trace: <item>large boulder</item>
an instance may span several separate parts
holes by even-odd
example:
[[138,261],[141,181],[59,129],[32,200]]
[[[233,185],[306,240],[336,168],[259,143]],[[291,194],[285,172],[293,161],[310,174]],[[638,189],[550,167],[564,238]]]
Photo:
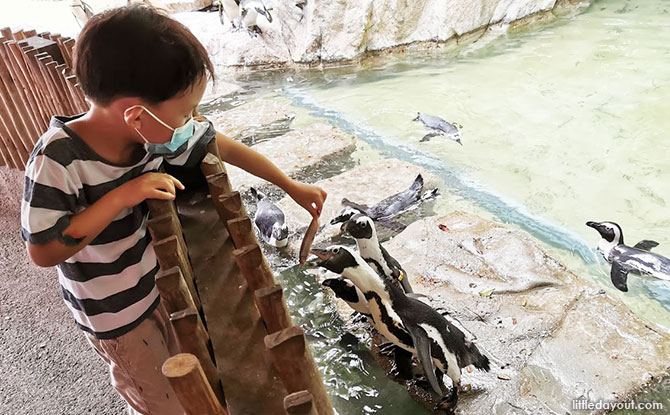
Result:
[[225,19],[222,25],[216,13],[197,13],[179,14],[174,16],[189,27],[211,53],[216,64],[221,66],[272,65],[279,66],[296,63],[328,62],[353,59],[366,52],[423,42],[441,42],[462,37],[474,32],[482,32],[495,26],[504,28],[516,21],[526,21],[529,16],[540,17],[551,14],[557,7],[577,3],[582,7],[586,3],[572,0],[417,0],[409,2],[402,0],[310,0],[302,7],[296,7],[297,1],[275,2],[272,23],[261,17],[258,22],[264,34],[254,37],[243,30],[234,30]]
[[[579,278],[547,254],[530,235],[463,212],[455,212],[441,217],[430,217],[416,222],[385,245],[391,255],[402,263],[416,291],[430,295],[432,306],[444,308],[476,336],[478,345],[493,359],[492,373],[464,373],[464,383],[472,383],[473,392],[463,394],[458,404],[462,413],[533,414],[575,413],[572,401],[580,399],[614,401],[627,399],[653,378],[663,375],[668,369],[667,357],[670,352],[670,335],[655,329],[631,313],[627,307],[601,290]],[[344,317],[351,313],[340,304]]]
[[[314,168],[336,157],[354,151],[356,144],[355,136],[342,132],[339,128],[327,124],[315,123],[306,128],[291,131],[281,136],[263,142],[252,147],[256,151],[270,159],[279,169],[290,177],[296,177],[306,171]],[[237,190],[245,190],[251,187],[261,187],[267,184],[264,180],[252,175],[237,167],[229,165],[228,170],[231,183]]]

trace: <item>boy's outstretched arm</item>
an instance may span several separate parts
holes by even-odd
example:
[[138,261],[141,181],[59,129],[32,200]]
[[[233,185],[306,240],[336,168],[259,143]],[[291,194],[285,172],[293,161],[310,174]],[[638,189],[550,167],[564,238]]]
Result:
[[44,267],[55,266],[65,261],[86,246],[108,226],[124,208],[132,208],[146,199],[175,199],[175,187],[183,190],[183,185],[176,179],[168,174],[151,172],[142,175],[114,189],[103,196],[90,206],[77,214],[70,217],[70,224],[61,232],[61,237],[44,244],[26,243],[29,256],[36,265]]
[[221,158],[226,162],[241,168],[250,173],[256,176],[273,183],[283,189],[294,200],[314,217],[318,217],[321,213],[322,208],[327,196],[326,192],[317,186],[307,184],[298,182],[288,177],[276,166],[268,159],[264,156],[243,144],[237,141],[230,139],[222,134],[217,132],[216,138]]

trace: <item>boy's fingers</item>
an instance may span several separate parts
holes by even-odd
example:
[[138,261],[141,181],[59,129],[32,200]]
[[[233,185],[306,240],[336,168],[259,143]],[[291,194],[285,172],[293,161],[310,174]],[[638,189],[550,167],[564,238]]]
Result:
[[152,197],[150,198],[165,200],[171,200],[175,199],[175,195],[166,191],[161,190],[159,189],[155,189],[152,193]]
[[172,176],[169,176],[172,180],[178,189],[183,190],[185,189],[185,186],[176,178]]

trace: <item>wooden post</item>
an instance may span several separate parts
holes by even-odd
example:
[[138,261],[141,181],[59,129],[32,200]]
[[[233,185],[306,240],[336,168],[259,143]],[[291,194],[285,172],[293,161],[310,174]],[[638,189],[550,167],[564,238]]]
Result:
[[153,215],[154,210],[150,209],[152,214],[147,223],[151,235],[154,240],[161,240],[173,235],[177,236],[179,244],[184,252],[188,252],[186,243],[183,236],[183,231],[177,215],[174,213],[166,213],[159,216]]
[[197,308],[194,300],[179,267],[175,266],[167,270],[160,270],[155,277],[155,283],[160,293],[162,302],[163,302],[168,313],[172,313],[192,307]]
[[269,351],[270,357],[287,391],[291,393],[307,390],[313,397],[315,406],[319,415],[333,415],[333,410],[324,385],[305,338],[303,330],[299,327],[295,326],[265,336],[265,345]]
[[4,43],[5,47],[5,57],[8,59],[10,68],[15,80],[17,80],[21,95],[24,100],[23,104],[25,105],[24,111],[30,115],[29,126],[35,134],[29,139],[32,146],[42,133],[46,126],[41,123],[41,114],[37,106],[37,104],[31,84],[28,80],[29,77],[23,55],[19,49],[18,44],[14,41],[9,41]]
[[287,328],[291,326],[291,319],[285,304],[281,285],[277,284],[272,286],[259,289],[254,292],[255,301],[266,327],[268,334],[271,334]]
[[57,114],[57,111],[54,104],[53,104],[49,95],[49,91],[47,87],[47,83],[39,66],[36,56],[38,52],[35,48],[29,47],[27,48],[23,48],[30,70],[33,82],[35,82],[38,93],[40,103],[44,112],[45,122],[48,123],[51,115]]
[[286,396],[284,399],[284,408],[289,415],[319,415],[314,406],[312,395],[308,391],[305,390],[296,392]]
[[267,287],[272,286],[276,283],[273,274],[266,261],[258,244],[253,244],[237,249],[233,251],[233,256],[238,266],[242,272],[246,280],[248,285],[252,291]]
[[170,314],[170,319],[176,332],[180,351],[183,353],[190,353],[197,357],[201,365],[211,387],[218,399],[220,403],[225,404],[224,395],[218,375],[217,369],[212,359],[211,347],[209,343],[209,337],[201,321],[197,309],[196,311],[193,307]]
[[209,384],[197,357],[191,354],[180,353],[166,360],[162,368],[162,372],[168,379],[187,415],[228,415],[228,411],[219,403],[218,399]]
[[0,60],[0,101],[2,101],[2,107],[0,113],[4,123],[9,132],[9,137],[4,141],[10,141],[12,144],[9,148],[17,168],[23,168],[27,162],[29,153],[20,137],[28,137],[30,133],[16,107],[16,103],[20,101],[16,87],[12,79],[8,68],[5,63],[4,58]]
[[46,66],[46,65],[54,60],[46,53],[42,52],[35,55],[36,60],[45,82],[49,97],[57,113],[63,113],[68,112],[64,106],[62,101],[60,101],[52,76]]
[[247,215],[239,217],[227,221],[226,224],[227,229],[236,247],[241,247],[254,244],[258,244],[258,241],[255,235],[255,231],[253,230],[250,218]]
[[218,150],[217,153],[208,152],[201,163],[201,171],[205,177],[222,173],[226,173],[225,167],[222,161],[218,157]]
[[200,301],[195,288],[193,275],[190,264],[179,243],[176,234],[169,237],[158,241],[153,242],[154,247],[161,269],[168,270],[174,267],[179,267],[182,274],[197,308],[200,309],[201,307]]

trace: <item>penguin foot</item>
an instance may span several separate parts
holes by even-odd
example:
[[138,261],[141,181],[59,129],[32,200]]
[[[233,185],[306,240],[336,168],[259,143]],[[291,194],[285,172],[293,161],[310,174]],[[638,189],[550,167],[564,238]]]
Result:
[[452,387],[450,393],[442,398],[435,406],[433,409],[435,411],[444,411],[448,414],[454,414],[455,409],[458,399],[457,387]]

